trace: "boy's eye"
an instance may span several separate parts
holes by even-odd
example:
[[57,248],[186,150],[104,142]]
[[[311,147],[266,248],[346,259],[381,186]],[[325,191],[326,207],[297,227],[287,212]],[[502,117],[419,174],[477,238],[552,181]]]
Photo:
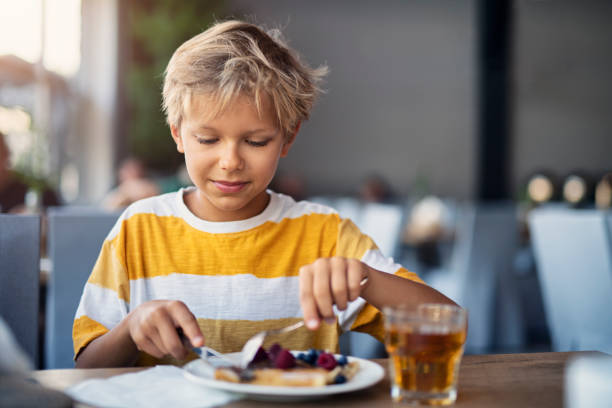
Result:
[[267,145],[269,141],[270,140],[256,141],[248,139],[245,141],[250,145],[256,147],[263,147]]
[[216,143],[218,140],[218,138],[210,138],[196,137],[197,141],[201,144],[210,145]]

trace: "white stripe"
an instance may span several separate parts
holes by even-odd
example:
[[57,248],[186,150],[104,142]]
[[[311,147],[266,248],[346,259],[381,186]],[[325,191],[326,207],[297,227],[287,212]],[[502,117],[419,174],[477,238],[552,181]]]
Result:
[[399,264],[395,263],[392,257],[385,257],[383,253],[378,249],[369,250],[362,256],[361,261],[373,268],[380,271],[388,273],[394,273],[398,271],[402,266]]
[[202,231],[213,233],[233,233],[252,229],[266,222],[273,222],[277,223],[287,218],[298,218],[304,215],[313,214],[331,214],[338,213],[333,208],[323,205],[306,201],[295,202],[291,197],[268,190],[271,198],[269,204],[263,212],[251,218],[244,220],[225,222],[211,222],[199,218],[188,209],[184,202],[183,195],[194,190],[193,186],[178,191],[140,200],[132,204],[122,213],[117,222],[107,237],[107,241],[115,238],[120,231],[122,222],[137,214],[152,214],[162,217],[169,216],[180,217],[192,227]]
[[[205,276],[182,274],[171,275],[130,281],[130,309],[132,310],[143,302],[156,299],[179,300],[185,303],[192,313],[199,318],[222,320],[247,320],[256,321],[285,318],[299,318],[303,317],[299,299],[299,277],[285,277],[264,279],[249,275],[223,276]],[[349,303],[346,310],[342,312],[335,310],[342,328],[348,330],[365,303],[362,298]]]
[[291,197],[280,194],[278,195],[282,204],[282,208],[276,219],[273,221],[279,222],[284,218],[298,218],[304,215],[313,214],[337,214],[336,210],[328,206],[318,203],[306,201],[300,201],[296,203]]
[[343,332],[349,331],[361,310],[362,310],[366,303],[366,301],[360,297],[353,301],[349,303],[346,310],[339,312],[334,305],[334,311],[338,317],[338,321],[341,328]]
[[117,292],[100,286],[95,284],[86,283],[75,317],[75,320],[84,315],[94,320],[109,329],[115,327],[127,314],[127,302],[117,297]]
[[194,315],[199,318],[228,320],[233,319],[258,320],[295,317],[302,317],[298,294],[299,284],[298,277],[287,277],[267,279],[260,279],[252,275],[218,276],[206,276],[183,274],[173,274],[166,276],[139,279],[130,281],[130,310],[146,301],[156,299],[179,300],[185,303]]
[[332,208],[319,204],[303,201],[297,203],[289,196],[277,193],[267,189],[267,193],[270,195],[270,202],[263,212],[251,218],[244,220],[224,222],[210,222],[197,217],[188,209],[184,202],[183,196],[185,193],[193,190],[193,188],[183,189],[177,193],[175,205],[177,209],[176,214],[184,219],[191,226],[199,230],[212,233],[232,233],[244,231],[255,228],[267,222],[271,222],[278,223],[287,218],[296,218],[313,213],[328,214],[337,213]]
[[161,195],[140,200],[133,203],[124,210],[106,238],[106,240],[111,240],[117,236],[119,232],[123,221],[137,214],[142,214],[146,213],[150,214],[154,214],[161,217],[166,216],[177,216],[178,212],[175,203],[177,194],[181,193],[181,191],[177,192],[168,193]]

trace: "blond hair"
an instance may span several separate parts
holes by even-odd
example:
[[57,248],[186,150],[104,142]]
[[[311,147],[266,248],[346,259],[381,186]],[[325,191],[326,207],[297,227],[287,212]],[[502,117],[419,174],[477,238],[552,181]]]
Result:
[[208,114],[213,117],[223,112],[226,107],[241,95],[247,95],[253,98],[257,109],[261,115],[262,98],[269,97],[275,112],[278,124],[285,136],[292,134],[299,122],[308,118],[315,100],[320,91],[319,84],[328,71],[325,65],[314,70],[300,61],[298,56],[285,45],[278,30],[273,30],[267,33],[254,24],[234,20],[216,24],[182,44],[174,53],[166,69],[163,90],[163,107],[169,125],[179,127],[192,96],[196,94],[205,94],[212,97],[213,103]]

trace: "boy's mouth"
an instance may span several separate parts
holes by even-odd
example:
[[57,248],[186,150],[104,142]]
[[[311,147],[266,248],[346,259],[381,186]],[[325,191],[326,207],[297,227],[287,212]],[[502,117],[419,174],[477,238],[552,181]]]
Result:
[[218,180],[214,180],[213,183],[221,192],[226,193],[235,193],[240,191],[249,183],[247,182],[233,182]]

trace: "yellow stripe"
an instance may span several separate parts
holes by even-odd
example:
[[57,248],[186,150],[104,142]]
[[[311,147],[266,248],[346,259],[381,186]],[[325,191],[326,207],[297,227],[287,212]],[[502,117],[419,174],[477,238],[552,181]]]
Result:
[[81,351],[86,346],[93,340],[109,331],[105,326],[86,316],[82,316],[73,322],[73,342],[75,359]]
[[[247,340],[252,336],[261,331],[281,328],[300,321],[299,317],[258,321],[198,319],[200,327],[205,337],[205,341],[207,345],[223,353],[236,352],[240,351]],[[269,336],[263,347],[268,347],[274,343],[279,343],[285,348],[296,350],[304,350],[312,347],[334,351],[338,350],[339,327],[335,324],[323,324],[318,330],[314,331],[309,330],[304,327],[282,335]]]
[[[338,219],[336,214],[310,214],[292,219],[284,219],[279,223],[268,222],[252,230],[222,234],[215,234],[196,230],[177,217],[160,217],[153,214],[137,214],[124,221],[122,232],[111,241],[112,247],[123,248],[131,255],[127,261],[124,253],[117,251],[118,262],[127,266],[130,280],[180,273],[208,275],[233,275],[249,273],[261,278],[271,278],[283,276],[297,276],[300,266],[314,262],[318,257],[334,256]],[[103,286],[112,285],[112,282],[104,282]]]
[[395,275],[412,280],[413,281],[426,285],[426,284],[416,273],[412,272],[409,271],[402,267],[397,271],[393,274]]
[[[244,320],[224,320],[198,319],[199,326],[204,334],[206,345],[222,353],[239,352],[249,338],[260,331],[281,328],[297,322],[302,319],[289,318],[253,322]],[[270,336],[263,345],[267,350],[273,343],[278,343],[284,348],[292,350],[306,350],[311,347],[335,352],[339,351],[338,337],[340,328],[335,324],[329,325],[324,323],[317,331],[311,331],[303,327],[292,332],[282,335]],[[170,364],[180,366],[198,357],[195,353],[191,353],[185,360],[177,360],[169,356],[157,359],[145,353],[141,353],[136,364],[142,366],[152,366],[160,364]]]
[[113,246],[114,241],[105,241],[100,254],[89,278],[87,283],[92,283],[108,289],[114,290],[119,298],[129,302],[130,300],[130,291],[129,284],[125,270],[125,262],[122,262]]
[[357,331],[369,334],[376,338],[376,339],[384,343],[384,321],[382,313],[376,308],[368,303],[366,304],[357,317],[351,328],[351,331]]
[[349,219],[341,219],[339,227],[339,240],[336,255],[341,257],[350,258],[361,259],[366,252],[371,249],[376,249],[377,247],[371,238],[361,232],[357,226]]

